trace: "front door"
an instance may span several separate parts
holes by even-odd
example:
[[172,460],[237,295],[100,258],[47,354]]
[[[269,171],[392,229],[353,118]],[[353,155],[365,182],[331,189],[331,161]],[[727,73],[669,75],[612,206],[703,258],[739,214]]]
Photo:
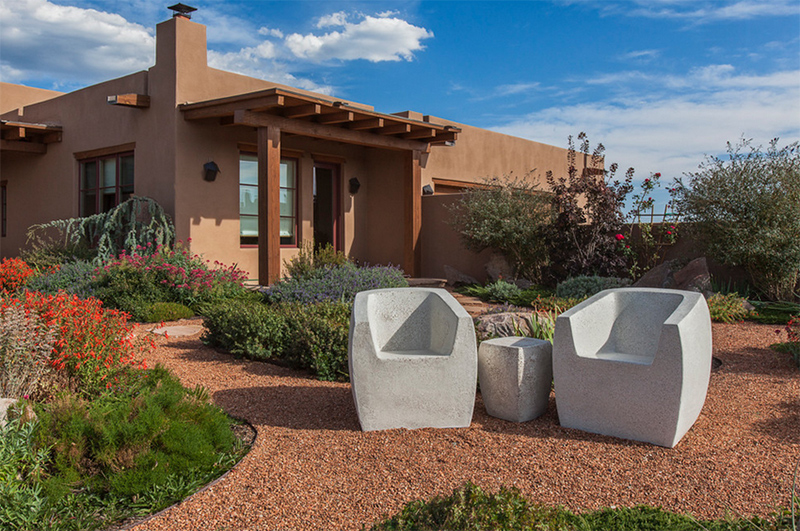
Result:
[[316,248],[324,247],[329,244],[338,251],[342,251],[339,220],[340,214],[340,191],[339,168],[336,164],[316,163],[313,172],[313,203],[314,207],[313,216],[314,240]]

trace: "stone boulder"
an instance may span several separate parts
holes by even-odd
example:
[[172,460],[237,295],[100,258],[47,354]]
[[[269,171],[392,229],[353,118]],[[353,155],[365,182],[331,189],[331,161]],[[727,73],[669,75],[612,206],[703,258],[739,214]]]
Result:
[[663,263],[653,268],[635,283],[632,287],[675,289],[708,294],[711,289],[710,275],[705,257],[700,257],[692,261],[683,268],[679,268],[675,261]]
[[501,278],[510,282],[514,277],[513,269],[503,255],[494,252],[485,266],[485,269],[490,280],[493,282]]
[[479,283],[477,279],[458,270],[448,265],[444,265],[444,270],[448,286],[458,286],[475,284]]
[[504,313],[484,314],[475,318],[477,335],[482,338],[495,337],[527,336],[531,333],[529,322],[533,313],[527,312],[516,313],[514,312],[502,312]]
[[0,428],[6,424],[7,414],[8,409],[12,406],[17,403],[17,399],[9,398],[0,398]]

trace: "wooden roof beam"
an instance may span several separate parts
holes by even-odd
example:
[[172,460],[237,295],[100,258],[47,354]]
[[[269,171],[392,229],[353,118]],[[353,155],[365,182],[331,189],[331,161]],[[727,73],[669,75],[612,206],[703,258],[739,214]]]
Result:
[[433,128],[424,128],[422,129],[418,129],[406,134],[402,135],[402,138],[407,139],[431,139],[437,136],[437,130]]
[[137,108],[149,108],[150,104],[150,96],[143,94],[121,94],[119,95],[112,95],[107,97],[107,103],[111,105],[116,105]]
[[365,130],[379,128],[383,127],[385,121],[381,118],[371,118],[367,119],[355,121],[349,124],[348,128],[352,130]]
[[222,117],[233,113],[240,110],[264,110],[277,107],[282,107],[285,103],[285,99],[283,95],[272,94],[244,101],[232,101],[227,103],[215,104],[211,104],[211,102],[202,102],[194,104],[184,104],[180,106],[186,120],[193,120],[218,117]]
[[13,128],[2,130],[2,139],[12,141],[21,140],[25,138],[26,134],[25,127],[13,127]]
[[13,141],[2,139],[0,142],[0,151],[13,152],[20,152],[38,154],[45,154],[47,150],[47,146],[45,144],[32,142],[18,141]]
[[316,103],[309,103],[311,104],[300,105],[286,108],[283,114],[284,117],[289,118],[301,118],[321,114],[321,105]]
[[411,130],[411,124],[404,123],[400,124],[387,125],[380,129],[377,133],[385,135],[392,135],[409,133]]
[[344,111],[340,112],[319,115],[317,119],[318,123],[327,125],[340,123],[351,122],[354,120],[354,113],[351,111]]

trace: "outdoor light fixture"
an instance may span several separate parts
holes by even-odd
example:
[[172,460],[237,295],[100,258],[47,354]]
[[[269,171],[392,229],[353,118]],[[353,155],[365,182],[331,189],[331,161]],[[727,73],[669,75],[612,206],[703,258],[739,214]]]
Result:
[[423,195],[425,196],[434,194],[434,190],[430,184],[423,186],[422,191]]
[[361,185],[358,179],[354,177],[349,180],[349,188],[350,194],[351,194],[355,195],[358,191],[359,190]]
[[178,17],[182,18],[191,19],[191,13],[197,10],[196,8],[182,4],[183,3],[179,3],[167,8],[173,11],[173,18]]
[[204,167],[204,179],[207,181],[214,181],[218,173],[220,173],[220,170],[218,166],[213,160],[204,164],[203,169]]

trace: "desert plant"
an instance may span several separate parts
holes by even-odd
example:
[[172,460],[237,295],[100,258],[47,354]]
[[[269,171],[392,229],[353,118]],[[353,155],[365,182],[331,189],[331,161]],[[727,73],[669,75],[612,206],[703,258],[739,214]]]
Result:
[[20,301],[14,300],[0,308],[0,397],[13,398],[27,398],[37,393],[43,375],[51,368],[49,362],[56,338],[54,328],[46,326],[40,317],[27,311]]
[[468,249],[477,252],[487,249],[493,249],[501,253],[513,267],[516,275],[532,280],[538,280],[541,275],[541,270],[547,262],[547,253],[544,245],[543,232],[550,214],[549,198],[526,179],[505,177],[486,179],[483,186],[465,190],[461,199],[451,207],[451,224],[460,235],[464,246]]
[[749,302],[755,307],[756,312],[748,316],[748,320],[769,324],[785,325],[795,316],[800,315],[800,304],[787,302],[773,302],[753,300]]
[[738,293],[720,294],[719,293],[710,295],[707,300],[709,310],[712,321],[718,322],[731,323],[741,321],[750,316],[751,312],[745,309],[746,300],[738,295]]
[[3,258],[0,262],[0,293],[12,293],[24,285],[30,277],[34,275],[34,270],[24,261],[18,258]]
[[[546,236],[550,259],[549,280],[554,283],[567,278],[580,275],[614,276],[624,272],[626,259],[619,250],[616,235],[622,233],[625,220],[622,210],[626,197],[632,190],[633,167],[627,170],[624,180],[614,179],[618,168],[616,162],[605,169],[604,148],[601,143],[590,153],[590,143],[585,133],[579,133],[580,146],[576,149],[573,138],[569,136],[568,163],[568,175],[557,177],[551,172],[545,174],[551,195],[553,218],[547,227]],[[578,170],[577,161],[579,156],[585,161],[583,170]]]
[[559,307],[551,311],[537,312],[532,314],[528,321],[528,327],[530,332],[526,334],[515,333],[515,335],[527,335],[533,338],[553,342],[555,330],[555,322],[560,312]]
[[319,380],[344,381],[349,380],[348,357],[348,344],[350,317],[353,306],[349,303],[330,301],[325,301],[309,305],[297,303],[282,304],[280,309],[287,326],[285,350],[280,357],[312,372]]
[[294,257],[290,260],[284,262],[289,277],[297,279],[307,277],[316,270],[341,266],[351,261],[343,252],[336,250],[329,242],[324,246],[315,246],[313,242],[307,240],[301,245],[299,254]]
[[267,359],[280,356],[284,352],[286,337],[286,319],[278,309],[256,301],[231,300],[208,306],[204,312],[204,323],[206,331],[201,339],[209,345],[222,348],[236,355],[259,359]]
[[55,266],[29,279],[25,286],[29,290],[53,295],[60,291],[64,291],[82,298],[87,298],[94,295],[94,279],[97,268],[90,262],[82,260],[77,260],[64,263],[59,266]]
[[494,302],[507,303],[512,302],[521,294],[522,290],[517,285],[507,282],[502,279],[496,281],[486,285],[486,295],[489,300]]
[[191,317],[195,314],[193,310],[182,304],[169,302],[157,302],[149,306],[143,316],[145,322],[153,323],[165,321],[175,321]]
[[751,146],[751,141],[743,139],[736,144],[728,143],[726,157],[708,156],[696,172],[685,174],[686,180],[676,180],[673,196],[682,219],[692,224],[692,229],[707,246],[711,256],[724,264],[746,268],[755,286],[773,300],[793,300],[800,270],[800,149],[800,143],[795,142],[778,150],[778,138],[771,141],[766,151]]
[[577,276],[558,283],[556,290],[556,296],[567,299],[581,299],[589,297],[604,290],[623,287],[630,285],[630,279],[615,277],[585,276]]

